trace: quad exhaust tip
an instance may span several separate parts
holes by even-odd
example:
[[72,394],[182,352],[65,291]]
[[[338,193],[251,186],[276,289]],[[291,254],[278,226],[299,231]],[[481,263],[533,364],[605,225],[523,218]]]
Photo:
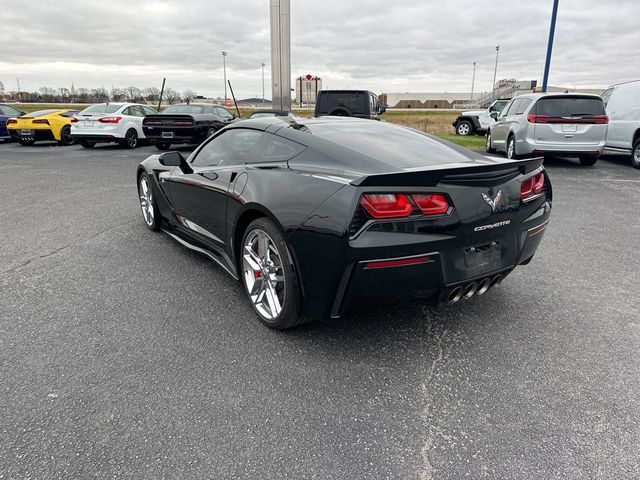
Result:
[[451,291],[448,297],[448,303],[452,304],[456,303],[462,299],[469,299],[476,295],[482,295],[491,288],[499,286],[502,282],[504,278],[504,274],[499,274],[491,278],[487,277],[478,282],[474,281],[469,283],[464,286],[458,286]]

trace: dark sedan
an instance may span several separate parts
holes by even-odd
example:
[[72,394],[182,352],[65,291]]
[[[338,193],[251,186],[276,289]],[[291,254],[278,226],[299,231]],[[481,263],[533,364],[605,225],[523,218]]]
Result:
[[260,320],[272,328],[288,328],[310,319],[342,316],[349,304],[414,299],[430,303],[455,302],[481,295],[497,285],[518,265],[530,263],[545,231],[550,217],[552,189],[540,158],[519,161],[486,157],[417,131],[388,123],[345,118],[297,119],[274,117],[234,123],[206,141],[186,159],[177,151],[149,157],[138,166],[137,182],[144,223],[152,230],[163,230],[184,245],[206,255],[241,282]]
[[165,150],[174,144],[193,144],[197,145],[225,126],[235,121],[237,117],[221,106],[208,104],[195,104],[180,104],[169,106],[160,114],[147,116],[143,121],[143,131],[148,141],[156,145],[158,149]]
[[10,140],[11,136],[7,128],[7,120],[10,118],[15,118],[24,115],[24,112],[21,111],[12,106],[5,104],[0,104],[0,140]]

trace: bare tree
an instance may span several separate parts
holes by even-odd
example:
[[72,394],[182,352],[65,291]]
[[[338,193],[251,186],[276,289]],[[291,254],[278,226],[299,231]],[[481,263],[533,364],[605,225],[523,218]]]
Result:
[[132,102],[138,102],[142,101],[144,97],[140,88],[133,86],[129,86],[124,89],[124,90],[127,101]]
[[58,96],[56,90],[50,87],[42,87],[38,90],[40,91],[40,96],[43,102],[52,103],[58,101]]
[[126,94],[125,90],[122,89],[117,87],[113,87],[111,91],[111,95],[110,96],[112,101],[116,102],[120,102],[126,98]]
[[146,101],[153,102],[157,102],[159,98],[160,92],[160,90],[156,87],[148,87],[143,90],[143,94]]
[[180,97],[179,93],[170,87],[166,88],[165,88],[163,97],[166,102],[166,103],[171,104],[175,103],[179,101],[180,101]]
[[95,88],[91,90],[91,97],[93,102],[105,102],[109,100],[109,95],[106,89],[102,87],[98,88]]
[[191,100],[196,97],[196,92],[192,90],[188,89],[183,92],[182,97],[183,101],[187,102],[185,103],[190,103]]

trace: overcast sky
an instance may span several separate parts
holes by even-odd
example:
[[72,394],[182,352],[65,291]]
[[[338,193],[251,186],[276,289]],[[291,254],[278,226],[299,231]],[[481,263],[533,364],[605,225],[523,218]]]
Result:
[[[44,86],[89,87],[159,86],[166,75],[168,85],[179,91],[190,89],[207,96],[222,96],[224,86],[220,51],[227,50],[227,74],[238,97],[262,96],[260,62],[266,63],[266,96],[270,98],[269,0],[173,0],[169,1],[117,0],[24,0],[4,3],[0,9],[0,44],[4,46],[0,58],[0,79],[8,90],[16,90],[16,76],[22,89],[32,91]],[[477,62],[475,92],[491,90],[496,45],[501,45],[497,78],[542,79],[552,0],[389,0],[348,1],[344,0],[291,0],[292,76],[315,74],[323,78],[324,88],[361,88],[381,92],[470,92],[473,61]],[[550,84],[561,86],[605,87],[613,83],[639,78],[640,29],[638,25],[639,0],[560,0]]]

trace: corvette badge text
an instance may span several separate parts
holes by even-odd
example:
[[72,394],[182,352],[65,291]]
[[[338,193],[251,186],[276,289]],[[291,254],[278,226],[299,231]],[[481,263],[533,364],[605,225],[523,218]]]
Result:
[[477,232],[500,227],[508,225],[512,221],[508,220],[503,221],[495,223],[476,227],[473,230]]

